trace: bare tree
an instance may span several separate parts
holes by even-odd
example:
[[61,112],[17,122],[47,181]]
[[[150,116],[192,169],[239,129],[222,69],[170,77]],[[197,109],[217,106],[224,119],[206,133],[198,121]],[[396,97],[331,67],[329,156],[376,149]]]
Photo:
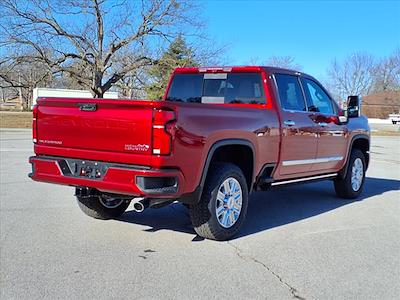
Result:
[[[134,71],[129,74],[122,80],[116,84],[117,89],[123,97],[143,99],[160,99],[166,87],[169,78],[174,68],[179,67],[185,67],[197,65],[205,66],[226,65],[224,54],[226,49],[226,45],[220,45],[206,36],[202,36],[198,39],[191,39],[191,43],[181,34],[179,34],[166,49],[161,49],[157,55],[152,65],[141,68]],[[177,47],[177,40],[186,45],[183,48]],[[153,93],[156,86],[159,93]],[[174,49],[171,54],[171,47]],[[152,94],[148,92],[152,90]]]
[[373,88],[372,86],[374,92],[379,92],[400,90],[400,48],[397,48],[394,53],[387,57],[380,59],[373,69]]
[[39,61],[33,61],[28,63],[24,61],[14,60],[0,62],[0,87],[6,94],[12,96],[16,94],[18,95],[24,108],[29,108],[31,103],[29,102],[31,98],[33,88],[34,88],[41,84],[47,86],[51,85],[56,79],[52,72],[47,65]]
[[296,63],[294,58],[290,56],[272,56],[268,58],[265,64],[269,66],[282,68],[289,69],[298,70],[298,71],[302,70],[302,66]]
[[367,95],[371,88],[373,78],[372,73],[374,66],[374,60],[371,55],[364,53],[357,52],[347,57],[342,61],[338,61],[335,59],[331,64],[328,70],[328,78],[329,86],[333,92],[333,94],[338,96],[342,99],[349,95]]
[[[158,45],[175,37],[178,32],[182,33],[197,26],[195,16],[196,12],[194,2],[187,0],[148,0],[136,1],[114,0],[68,0],[64,1],[50,0],[2,0],[0,4],[0,27],[1,45],[7,50],[3,52],[8,53],[0,63],[8,70],[15,68],[15,65],[35,62],[43,64],[54,75],[64,75],[85,88],[89,88],[94,97],[102,98],[105,92],[117,83],[136,70],[152,63],[155,49]],[[6,72],[0,75],[3,80],[14,86],[20,85]]]

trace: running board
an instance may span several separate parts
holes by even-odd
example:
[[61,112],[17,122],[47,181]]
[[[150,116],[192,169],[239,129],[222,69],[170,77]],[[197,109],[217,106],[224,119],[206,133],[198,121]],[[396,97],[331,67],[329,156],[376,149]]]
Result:
[[319,180],[320,179],[333,178],[339,174],[335,173],[332,173],[330,174],[323,175],[308,177],[295,179],[283,181],[280,181],[271,183],[271,186],[276,186],[288,184],[297,183],[307,181]]

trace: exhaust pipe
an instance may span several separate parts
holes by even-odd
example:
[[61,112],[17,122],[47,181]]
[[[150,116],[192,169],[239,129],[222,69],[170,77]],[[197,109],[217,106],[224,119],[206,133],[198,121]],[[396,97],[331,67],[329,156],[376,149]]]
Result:
[[143,198],[134,198],[133,200],[132,198],[133,206],[133,210],[136,212],[140,213],[144,211],[149,205],[149,201],[147,199]]

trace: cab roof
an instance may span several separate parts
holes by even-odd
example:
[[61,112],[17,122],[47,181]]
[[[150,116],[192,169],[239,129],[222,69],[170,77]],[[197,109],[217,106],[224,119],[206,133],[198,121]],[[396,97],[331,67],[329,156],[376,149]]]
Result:
[[291,75],[299,75],[310,78],[316,81],[315,78],[305,73],[294,70],[283,68],[268,66],[213,66],[211,67],[184,67],[176,68],[174,71],[175,75],[177,73],[219,73],[252,72],[260,72],[263,70],[268,74],[281,73]]

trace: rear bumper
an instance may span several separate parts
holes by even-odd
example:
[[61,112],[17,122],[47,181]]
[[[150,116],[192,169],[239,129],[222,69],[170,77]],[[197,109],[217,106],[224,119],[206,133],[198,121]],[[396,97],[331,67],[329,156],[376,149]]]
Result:
[[33,156],[28,160],[32,165],[32,172],[28,176],[35,181],[59,184],[64,185],[90,187],[105,192],[152,198],[163,198],[170,199],[179,198],[185,191],[185,182],[183,174],[177,169],[152,169],[148,167],[97,162],[106,166],[106,170],[100,178],[89,178],[72,173],[66,163],[69,159],[61,157]]

